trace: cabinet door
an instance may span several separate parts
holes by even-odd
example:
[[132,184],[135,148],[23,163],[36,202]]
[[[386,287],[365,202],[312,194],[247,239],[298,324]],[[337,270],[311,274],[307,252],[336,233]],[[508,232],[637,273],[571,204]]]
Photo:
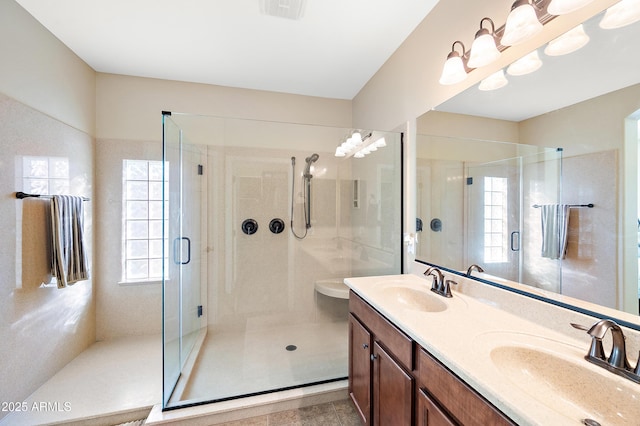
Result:
[[373,405],[374,409],[373,417],[374,425],[386,426],[391,425],[397,426],[406,425],[411,425],[412,415],[413,378],[408,374],[375,341],[373,351]]
[[367,425],[371,424],[371,350],[372,338],[368,330],[353,316],[349,314],[349,392],[350,396],[357,408],[364,424]]
[[455,426],[455,424],[446,413],[441,410],[422,389],[419,389],[417,403],[418,407],[417,412],[417,426]]

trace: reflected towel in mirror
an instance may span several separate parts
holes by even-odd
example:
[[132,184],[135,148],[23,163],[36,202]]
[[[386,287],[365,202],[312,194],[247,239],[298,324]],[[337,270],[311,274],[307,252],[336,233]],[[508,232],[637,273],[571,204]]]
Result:
[[570,206],[566,204],[547,204],[540,206],[541,212],[542,238],[542,248],[541,253],[542,257],[553,259],[563,259],[566,254]]

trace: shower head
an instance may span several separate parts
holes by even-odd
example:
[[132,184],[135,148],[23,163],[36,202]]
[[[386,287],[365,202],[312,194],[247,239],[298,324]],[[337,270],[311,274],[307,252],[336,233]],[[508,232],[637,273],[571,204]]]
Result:
[[313,154],[305,159],[306,163],[306,167],[304,172],[304,176],[308,178],[312,177],[310,170],[311,164],[315,162],[319,159],[319,155],[317,153],[313,153]]
[[311,156],[306,158],[305,160],[309,165],[314,162],[315,162],[319,159],[319,155],[317,153],[313,153]]

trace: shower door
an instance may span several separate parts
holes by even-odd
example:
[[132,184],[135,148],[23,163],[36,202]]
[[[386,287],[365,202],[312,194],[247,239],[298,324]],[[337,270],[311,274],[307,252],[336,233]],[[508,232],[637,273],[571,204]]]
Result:
[[201,228],[202,189],[203,185],[201,159],[202,154],[199,148],[185,143],[182,132],[169,115],[163,115],[163,161],[165,177],[164,204],[163,214],[165,242],[164,246],[163,299],[163,407],[167,406],[189,355],[194,346],[198,332],[201,327],[202,308],[201,303],[201,287],[202,247],[201,238],[204,233]]
[[521,168],[521,157],[488,163],[468,166],[466,186],[468,204],[466,211],[466,265],[480,264],[487,273],[514,281],[521,281],[520,271],[521,257]]

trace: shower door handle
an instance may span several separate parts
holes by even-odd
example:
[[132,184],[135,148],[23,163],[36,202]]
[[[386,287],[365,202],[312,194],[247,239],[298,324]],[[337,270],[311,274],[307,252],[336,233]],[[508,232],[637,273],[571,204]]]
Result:
[[[179,237],[174,240],[174,263],[184,265],[190,263],[191,259],[191,240],[187,237]],[[182,253],[180,249],[180,245],[183,239],[187,241],[187,260],[183,262],[182,257],[178,258],[178,253]]]
[[510,243],[512,252],[513,251],[519,251],[520,249],[520,232],[518,231],[513,231],[511,234],[511,239]]

